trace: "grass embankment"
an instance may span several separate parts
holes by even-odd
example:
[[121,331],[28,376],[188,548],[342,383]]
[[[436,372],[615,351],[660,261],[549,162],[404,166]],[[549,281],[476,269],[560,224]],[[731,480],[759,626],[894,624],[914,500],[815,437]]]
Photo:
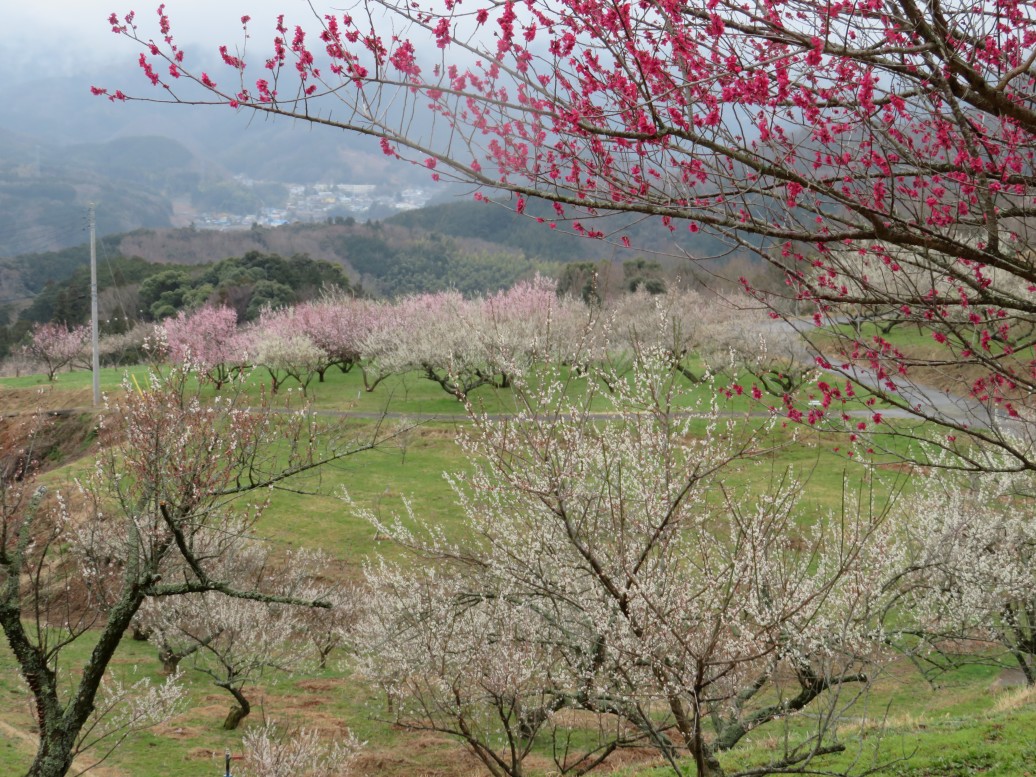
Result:
[[[364,392],[359,374],[334,372],[308,389],[314,408],[343,415],[358,433],[368,432],[377,415],[417,414],[439,418],[419,424],[383,448],[332,464],[298,486],[309,493],[275,492],[258,528],[278,547],[320,547],[341,561],[343,575],[357,575],[363,560],[379,552],[393,552],[368,524],[355,517],[337,495],[344,486],[358,503],[384,516],[402,512],[401,498],[410,498],[417,512],[456,532],[463,520],[442,474],[468,465],[454,438],[465,417],[462,405],[436,385],[414,374],[390,379],[372,393]],[[895,666],[875,687],[866,705],[867,715],[886,723],[870,730],[864,742],[876,751],[851,751],[842,757],[893,763],[886,773],[900,777],[961,777],[974,774],[1023,775],[1025,765],[1036,762],[1034,694],[990,691],[998,670],[978,667],[943,678],[935,690],[907,666]],[[360,768],[362,774],[464,776],[482,773],[457,742],[400,731],[387,722],[384,697],[354,681],[334,661],[328,669],[298,677],[268,675],[257,692],[251,722],[269,718],[315,727],[332,734],[350,730],[368,743]],[[240,752],[240,733],[220,729],[231,697],[188,669],[189,702],[185,712],[167,724],[131,739],[105,763],[102,777],[188,777],[221,773],[223,751]],[[775,446],[753,462],[729,471],[729,487],[758,490],[789,470],[804,482],[803,521],[840,509],[845,479],[857,475],[846,437],[780,423],[767,442]],[[0,651],[0,718],[0,775],[23,773],[31,759],[33,726],[28,694],[5,648]],[[0,381],[0,406],[4,413],[87,407],[91,398],[89,373],[62,373],[54,385],[37,376]],[[146,643],[125,641],[114,669],[130,679],[146,674],[160,681],[155,649]],[[88,435],[74,445],[59,448],[47,477],[54,487],[62,486],[88,459],[77,460],[90,441]],[[746,745],[723,757],[730,766],[755,763],[773,743],[765,727]],[[505,413],[514,408],[508,393],[480,388],[471,398],[488,412]],[[668,773],[652,767],[650,753],[632,753],[619,773],[639,777]],[[738,396],[723,407],[749,424],[761,424],[759,404]],[[88,644],[76,644],[62,661],[63,671],[74,673],[87,654]],[[890,459],[882,489],[903,487],[907,475]],[[119,390],[125,370],[104,370],[101,383],[105,391]],[[689,407],[707,389],[691,389],[684,397]],[[258,393],[264,380],[257,374],[247,390]],[[860,723],[862,711],[845,723],[848,732]],[[131,372],[143,384],[147,370],[135,367]]]

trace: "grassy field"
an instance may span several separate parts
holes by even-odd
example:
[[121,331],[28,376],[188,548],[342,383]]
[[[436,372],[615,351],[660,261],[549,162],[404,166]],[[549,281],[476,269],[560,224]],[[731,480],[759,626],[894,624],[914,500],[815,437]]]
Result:
[[[453,532],[461,531],[462,518],[442,474],[469,466],[455,438],[466,422],[463,404],[416,374],[391,378],[372,393],[364,392],[359,374],[334,372],[307,391],[314,408],[341,419],[355,434],[366,434],[381,414],[393,422],[410,414],[418,423],[384,447],[330,465],[289,491],[275,491],[258,528],[276,548],[321,547],[341,562],[341,575],[358,576],[363,562],[378,553],[397,554],[340,497],[344,488],[356,503],[386,517],[401,512],[403,498],[409,499],[417,512]],[[936,688],[905,663],[893,665],[876,684],[863,709],[844,723],[847,737],[865,725],[864,750],[853,750],[824,763],[888,763],[882,773],[902,777],[951,777],[1036,774],[1036,694],[999,686],[997,667],[976,666],[941,677]],[[350,677],[348,669],[334,661],[327,669],[298,676],[268,675],[255,693],[257,704],[246,724],[268,718],[316,727],[330,735],[350,730],[368,743],[360,765],[361,774],[460,777],[484,773],[458,743],[430,735],[408,733],[386,721],[385,698]],[[163,726],[132,738],[92,773],[105,777],[190,777],[222,774],[223,751],[240,752],[240,733],[220,729],[231,698],[200,675],[188,673],[189,702],[184,713]],[[845,484],[860,477],[846,436],[800,426],[778,424],[766,441],[773,448],[730,473],[731,486],[758,490],[790,469],[804,484],[803,521],[840,510]],[[0,728],[0,774],[19,774],[27,768],[33,749],[30,698],[5,647],[0,652]],[[88,408],[90,401],[90,375],[83,372],[62,373],[52,385],[39,375],[0,380],[0,414]],[[147,675],[160,680],[154,647],[127,639],[120,650],[115,671],[128,679]],[[46,478],[58,488],[89,462],[87,440],[70,448]],[[669,774],[649,752],[631,752],[618,761],[613,773],[631,777]],[[746,745],[723,757],[730,767],[755,764],[774,743],[764,728]],[[879,461],[880,491],[911,487],[909,472],[893,455]],[[508,392],[480,388],[471,397],[475,405],[492,413],[509,413],[515,405]],[[723,410],[750,424],[762,424],[760,406],[744,396],[723,401]],[[102,387],[107,392],[118,391],[128,373],[144,384],[147,370],[103,370]],[[89,645],[79,642],[62,662],[69,673],[85,658]],[[689,407],[715,394],[714,390],[691,387],[681,400]],[[265,381],[257,374],[246,389],[257,394]]]

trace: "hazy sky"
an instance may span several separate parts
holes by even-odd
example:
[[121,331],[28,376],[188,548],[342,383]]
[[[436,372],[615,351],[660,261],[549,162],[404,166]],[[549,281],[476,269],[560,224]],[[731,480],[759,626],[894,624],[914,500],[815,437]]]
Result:
[[[3,24],[0,28],[0,73],[4,77],[30,78],[56,74],[69,75],[81,73],[85,76],[101,67],[124,62],[131,68],[140,50],[110,32],[107,17],[114,11],[121,16],[132,9],[136,12],[142,31],[158,36],[156,10],[161,0],[14,0],[5,4]],[[246,13],[253,17],[252,30],[263,54],[272,35],[273,23],[278,13],[284,13],[289,21],[305,22],[313,17],[306,0],[167,0],[165,9],[172,22],[174,34],[182,45],[203,46],[213,51],[221,42],[233,46],[243,40],[239,18]],[[321,11],[348,5],[348,0],[315,4]]]

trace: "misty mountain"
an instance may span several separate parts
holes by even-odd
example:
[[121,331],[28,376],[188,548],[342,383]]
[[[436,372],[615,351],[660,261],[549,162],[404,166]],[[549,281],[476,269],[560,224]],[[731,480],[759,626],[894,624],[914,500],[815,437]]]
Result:
[[185,147],[167,138],[136,138],[125,141],[58,146],[5,130],[0,132],[0,256],[57,249],[83,242],[87,234],[86,214],[89,203],[98,205],[97,227],[99,235],[122,232],[141,227],[171,227],[175,193],[198,187],[203,166]]
[[[278,198],[270,186],[324,183],[373,184],[401,190],[417,181],[427,183],[427,172],[388,159],[373,140],[357,134],[292,122],[223,106],[196,107],[137,102],[119,103],[91,94],[91,85],[120,84],[131,90],[140,77],[131,66],[85,78],[48,78],[28,82],[0,81],[0,103],[5,106],[0,118],[0,257],[72,246],[84,241],[84,215],[88,202],[98,203],[98,232],[102,235],[142,228],[187,224],[194,211],[254,212],[258,202],[274,203]],[[273,182],[265,187],[253,188],[251,181]],[[152,87],[147,83],[136,90],[145,96]]]
[[[549,225],[558,219],[552,205],[545,200],[529,199],[522,216],[515,212],[504,193],[500,203],[467,199],[461,202],[443,203],[399,214],[385,220],[386,224],[447,235],[453,238],[468,238],[488,241],[518,251],[534,259],[553,261],[604,260],[622,262],[643,252],[667,266],[677,267],[685,265],[687,258],[728,257],[732,248],[718,236],[700,232],[692,233],[687,229],[688,222],[673,220],[672,230],[662,224],[660,219],[651,219],[635,214],[609,213],[589,218],[573,210],[570,216],[581,219],[586,228],[602,232],[607,236],[605,240],[590,239],[572,234],[572,225],[561,221],[554,229]],[[619,245],[624,235],[634,248],[624,248]]]
[[103,71],[89,80],[77,78],[53,78],[25,83],[0,83],[0,103],[6,107],[0,118],[0,129],[19,134],[34,143],[56,146],[89,143],[103,143],[140,136],[166,137],[177,141],[199,158],[229,174],[264,180],[303,183],[397,183],[402,186],[414,180],[427,180],[427,174],[406,165],[394,164],[382,154],[377,142],[362,135],[270,117],[247,110],[235,110],[222,106],[174,106],[143,102],[115,102],[91,94],[90,86],[120,85],[145,96],[154,91],[150,84],[139,85],[139,75],[130,67]]

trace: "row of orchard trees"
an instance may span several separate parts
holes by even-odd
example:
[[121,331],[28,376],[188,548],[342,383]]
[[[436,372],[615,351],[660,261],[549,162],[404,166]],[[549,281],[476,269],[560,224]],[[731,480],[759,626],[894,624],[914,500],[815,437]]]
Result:
[[573,298],[556,295],[553,282],[539,277],[490,296],[467,299],[455,292],[415,295],[391,302],[336,296],[264,313],[256,324],[239,328],[234,312],[226,308],[206,308],[168,320],[161,331],[171,360],[190,363],[220,386],[241,369],[258,366],[269,373],[274,391],[290,380],[304,388],[333,368],[362,370],[366,390],[372,391],[389,376],[416,371],[458,398],[483,385],[508,388],[513,373],[536,363],[550,362],[583,367],[594,361],[622,362],[641,347],[658,346],[668,355],[670,367],[692,383],[709,373],[743,370],[751,374],[759,390],[781,396],[802,381],[808,360],[792,329],[773,322],[748,296],[732,300],[704,296],[694,291],[672,291],[662,296],[639,292],[624,296],[603,312]]
[[[458,397],[484,385],[507,388],[513,371],[541,361],[583,366],[590,361],[626,361],[639,347],[660,346],[669,356],[671,369],[694,384],[709,374],[746,372],[759,392],[781,397],[801,385],[812,362],[792,327],[773,320],[748,296],[722,297],[679,289],[655,296],[641,290],[615,299],[603,312],[573,297],[556,295],[552,281],[538,277],[491,296],[466,298],[455,292],[414,295],[395,301],[375,301],[339,294],[285,308],[266,310],[255,323],[241,325],[231,307],[206,307],[168,319],[154,330],[148,324],[128,333],[101,340],[103,355],[144,356],[146,339],[158,334],[159,350],[174,363],[189,363],[220,387],[243,369],[255,367],[268,372],[274,391],[291,382],[305,389],[315,380],[323,381],[328,369],[361,370],[368,392],[391,375],[416,371]],[[87,364],[88,330],[45,323],[36,327],[25,353],[54,379],[60,369]]]
[[[237,701],[227,726],[249,712],[248,691],[263,668],[323,660],[336,645],[348,645],[357,675],[388,693],[392,718],[407,728],[449,733],[463,741],[493,775],[522,777],[545,753],[562,773],[584,774],[627,747],[653,748],[675,775],[723,775],[725,754],[760,729],[779,743],[766,763],[749,765],[739,774],[865,772],[874,764],[861,748],[846,766],[810,762],[848,747],[845,719],[878,672],[895,656],[953,659],[958,646],[981,658],[1006,657],[1036,684],[1036,527],[1023,508],[1036,486],[1030,472],[965,476],[931,467],[923,488],[885,500],[881,486],[849,488],[842,511],[819,517],[802,501],[806,490],[794,475],[773,477],[771,419],[731,419],[707,397],[688,409],[685,382],[673,379],[672,321],[661,300],[625,357],[600,362],[572,348],[580,379],[557,361],[525,367],[512,361],[509,376],[517,411],[506,418],[487,417],[468,403],[471,423],[462,437],[469,468],[451,476],[464,526],[447,536],[431,516],[411,515],[396,523],[358,507],[354,511],[415,554],[420,563],[370,562],[360,591],[338,590],[321,572],[329,563],[309,554],[273,561],[255,529],[271,487],[303,490],[297,478],[324,461],[354,454],[385,441],[382,423],[365,439],[344,440],[309,413],[274,413],[265,400],[241,396],[230,386],[210,398],[180,369],[116,397],[104,421],[98,460],[63,498],[46,498],[36,477],[45,452],[31,450],[0,468],[0,624],[33,697],[41,739],[32,777],[64,776],[78,751],[168,713],[176,692],[112,686],[107,670],[120,643],[134,628],[152,639],[169,670],[180,663],[204,671]],[[66,647],[83,638],[96,645],[77,673],[65,670]],[[1009,461],[975,448],[968,453],[986,471],[1009,469]],[[580,338],[592,352],[597,329]],[[120,712],[140,709],[130,722]]]

